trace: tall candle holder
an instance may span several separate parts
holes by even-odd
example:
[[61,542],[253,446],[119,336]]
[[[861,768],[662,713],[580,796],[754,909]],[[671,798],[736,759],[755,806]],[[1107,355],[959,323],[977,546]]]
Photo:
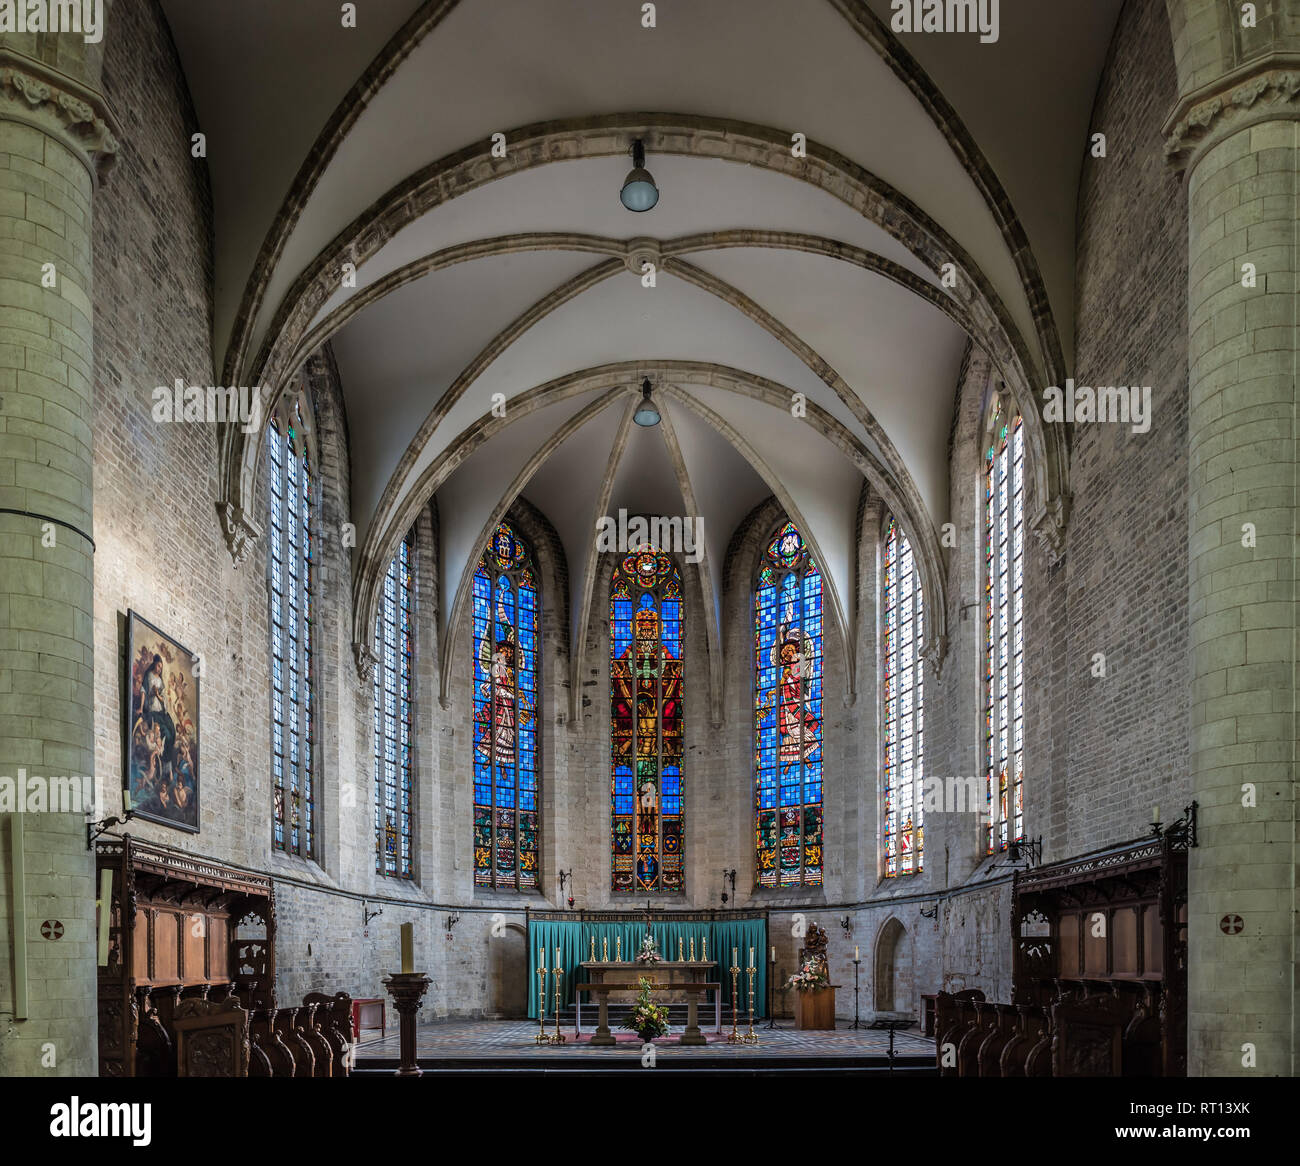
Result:
[[608,937],[602,937],[602,962],[609,962]]
[[595,945],[596,941],[593,934],[590,938],[590,961],[595,963],[596,955]]
[[708,960],[708,939],[706,935],[701,937],[702,950],[701,959],[707,962]]
[[539,1007],[539,1029],[534,1039],[536,1044],[549,1043],[549,1037],[545,1029],[546,993],[546,984],[547,970],[545,966],[539,966],[536,973],[539,979],[538,999]]
[[856,954],[852,961],[854,968],[854,983],[855,1013],[853,1022],[847,1027],[851,1030],[865,1029],[867,1026],[860,1021],[859,1002],[859,981],[860,959]]
[[678,962],[684,962],[684,942],[683,937],[679,935],[678,940]]
[[[730,969],[732,980],[732,1003],[733,1023],[731,1032],[727,1039],[727,1043],[732,1044],[743,1043],[743,1039],[737,1031],[737,1012],[738,980],[740,969],[737,963],[733,962]],[[733,950],[733,961],[736,957]]]
[[756,970],[753,960],[753,953],[751,948],[750,962],[747,968],[748,976],[748,990],[749,1022],[747,1032],[743,1038],[744,1042],[751,1045],[757,1045],[760,1041],[753,1027],[754,1015],[754,989]]
[[689,957],[691,962],[695,962],[696,958],[695,937],[691,935],[689,942]]
[[776,972],[776,965],[773,948],[773,954],[769,956],[767,982],[767,1007],[769,1019],[766,1028],[770,1030],[775,1030],[775,1006],[774,999]]
[[622,962],[621,934],[620,936],[616,936],[616,962]]
[[562,991],[563,968],[557,965],[553,972],[555,983],[555,1032],[549,1039],[550,1044],[562,1044],[566,1042],[566,1038],[560,1030],[560,1015]]

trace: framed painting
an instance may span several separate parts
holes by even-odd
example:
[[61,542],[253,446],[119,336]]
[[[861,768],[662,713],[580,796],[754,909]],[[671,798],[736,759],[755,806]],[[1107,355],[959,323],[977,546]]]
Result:
[[127,612],[125,684],[124,783],[136,816],[196,834],[200,828],[199,674],[198,657],[135,612]]

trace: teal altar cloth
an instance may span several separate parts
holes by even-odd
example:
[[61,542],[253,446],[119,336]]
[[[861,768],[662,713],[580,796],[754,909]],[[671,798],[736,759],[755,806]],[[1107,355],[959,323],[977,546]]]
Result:
[[[754,991],[754,1018],[765,1017],[768,949],[765,916],[711,921],[651,921],[650,930],[662,961],[676,961],[679,936],[688,958],[694,938],[696,959],[702,959],[703,939],[707,938],[708,958],[718,965],[708,978],[722,982],[724,1009],[731,1008],[731,959],[733,947],[739,950],[738,966],[742,969],[738,982],[739,1009],[747,1015],[749,949],[753,946],[756,971]],[[575,976],[587,983],[586,971],[579,966],[590,958],[592,938],[595,942],[596,960],[604,958],[604,940],[608,940],[608,959],[614,961],[619,938],[629,982],[635,982],[640,966],[634,961],[646,931],[645,919],[608,922],[533,920],[529,922],[528,939],[529,961],[529,1018],[538,1020],[539,955],[544,949],[546,967],[553,970],[557,946],[564,975],[561,994],[564,1006],[573,1004]],[[554,1017],[554,977],[548,971],[546,1016]]]

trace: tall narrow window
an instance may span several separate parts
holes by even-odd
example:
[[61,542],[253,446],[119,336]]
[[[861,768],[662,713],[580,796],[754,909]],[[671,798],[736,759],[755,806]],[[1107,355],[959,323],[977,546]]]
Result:
[[537,709],[539,654],[540,591],[530,552],[511,526],[501,523],[481,557],[474,578],[474,868],[476,885],[501,889],[534,889],[538,884],[538,772]]
[[923,594],[910,543],[892,516],[885,530],[882,597],[883,763],[882,788],[884,873],[886,877],[919,872],[923,869],[924,824],[922,799],[923,777],[923,663],[920,651],[924,627]]
[[667,554],[650,548],[626,555],[614,570],[611,587],[612,888],[615,892],[676,891],[683,890],[683,612],[680,574]]
[[822,716],[822,577],[796,527],[787,522],[767,544],[757,579],[754,618],[755,670],[755,740],[756,868],[760,886],[822,885],[823,877]]
[[990,854],[1024,837],[1023,798],[1023,614],[1024,448],[1022,423],[1019,415],[1009,418],[1001,408],[997,409],[985,458],[985,769],[989,822],[985,846]]
[[412,537],[408,534],[389,564],[376,626],[376,656],[378,662],[374,670],[375,797],[376,872],[405,879],[413,877],[412,818],[412,644],[413,636]]
[[282,400],[267,429],[270,513],[268,547],[269,553],[272,720],[273,844],[276,849],[303,857],[313,857],[316,843],[313,770],[314,716],[313,698],[314,478],[307,434],[310,405],[302,395]]

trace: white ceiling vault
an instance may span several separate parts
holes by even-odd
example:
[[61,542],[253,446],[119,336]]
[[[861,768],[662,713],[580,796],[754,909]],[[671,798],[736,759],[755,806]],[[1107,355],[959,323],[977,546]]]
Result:
[[[1121,0],[1062,5],[1002,0],[998,43],[960,35],[892,35],[888,0],[698,0],[657,4],[657,28],[642,28],[640,4],[576,0],[362,0],[356,29],[343,29],[336,0],[229,0],[218,6],[163,0],[208,144],[216,232],[215,341],[222,383],[287,386],[313,351],[330,342],[341,378],[351,440],[352,517],[358,531],[356,641],[369,644],[379,574],[421,505],[438,500],[444,621],[461,623],[470,573],[487,532],[521,494],[553,523],[567,556],[575,647],[592,615],[596,518],[619,511],[703,517],[705,537],[699,575],[710,644],[715,719],[721,717],[720,592],[724,556],[738,522],[772,493],[801,525],[825,568],[833,621],[844,638],[854,629],[854,525],[864,477],[897,514],[918,549],[934,615],[930,647],[942,654],[942,582],[937,530],[948,517],[947,443],[959,367],[969,337],[987,348],[1008,383],[1033,388],[1064,373],[1072,356],[1074,201],[1096,83]],[[223,444],[223,515],[256,535],[245,513],[258,446],[232,430]],[[617,201],[632,138],[643,137],[662,198],[654,211],[634,216]],[[654,382],[664,424],[641,431],[629,419],[644,377]],[[1030,451],[1049,464],[1061,439],[1034,426]],[[1040,511],[1064,482],[1041,468],[1036,486]],[[792,134],[806,135],[808,158],[791,155]],[[942,263],[955,264],[958,287],[941,285]],[[657,266],[653,288],[639,276],[647,258]],[[490,153],[496,133],[506,135],[506,158]],[[344,263],[355,265],[355,286],[343,286]]]

